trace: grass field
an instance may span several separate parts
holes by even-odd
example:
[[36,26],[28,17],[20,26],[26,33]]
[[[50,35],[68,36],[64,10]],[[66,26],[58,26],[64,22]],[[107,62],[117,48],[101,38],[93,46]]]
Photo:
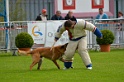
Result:
[[56,66],[50,61],[46,59],[44,59],[41,70],[36,70],[37,66],[38,65],[36,65],[31,72],[29,69],[29,67],[32,61],[30,56],[11,56],[11,53],[0,53],[0,82],[124,82],[124,50],[112,50],[112,51],[107,53],[103,52],[98,52],[90,51],[90,56],[92,60],[93,65],[93,69],[91,70],[87,70],[82,62],[82,61],[78,54],[76,52],[75,56],[74,63],[73,62],[74,69],[64,70],[62,69],[63,67],[63,63],[59,61],[57,62],[59,63],[61,67],[61,70],[58,70]]

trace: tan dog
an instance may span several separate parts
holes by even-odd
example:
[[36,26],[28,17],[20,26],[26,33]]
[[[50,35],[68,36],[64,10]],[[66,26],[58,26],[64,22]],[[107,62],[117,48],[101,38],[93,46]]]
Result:
[[21,50],[17,51],[21,54],[28,54],[26,55],[31,54],[33,61],[31,65],[30,66],[30,70],[32,70],[32,67],[38,63],[38,65],[37,69],[39,70],[42,63],[42,58],[44,57],[53,61],[54,63],[58,68],[59,70],[60,68],[60,67],[56,60],[62,58],[62,56],[64,53],[66,49],[68,42],[67,44],[58,46],[56,46],[51,50],[50,51],[51,47],[37,48],[32,51],[24,52],[26,51],[19,51]]

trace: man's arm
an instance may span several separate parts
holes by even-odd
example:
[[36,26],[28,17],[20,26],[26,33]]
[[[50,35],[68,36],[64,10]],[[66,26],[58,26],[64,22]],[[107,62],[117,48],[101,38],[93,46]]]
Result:
[[95,28],[94,33],[97,37],[102,39],[102,34],[98,28]]
[[104,18],[102,19],[108,19],[108,16],[105,12],[104,14]]
[[53,15],[51,18],[51,20],[55,20],[55,16]]
[[62,25],[61,24],[58,28],[56,33],[55,34],[55,41],[57,41],[61,36],[61,35],[65,30],[64,26]]
[[98,28],[96,27],[94,26],[96,25],[91,24],[93,23],[87,22],[85,21],[84,25],[84,29],[88,30],[93,32],[97,37],[102,38],[102,34]]
[[99,15],[100,17],[99,13],[96,17],[96,19],[99,19]]
[[38,17],[34,20],[38,21],[41,21],[42,20],[40,16],[41,15],[37,16]]

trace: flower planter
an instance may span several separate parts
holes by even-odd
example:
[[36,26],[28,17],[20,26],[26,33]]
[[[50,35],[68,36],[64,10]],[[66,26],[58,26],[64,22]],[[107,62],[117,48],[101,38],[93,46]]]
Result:
[[113,43],[114,39],[114,35],[112,31],[108,30],[101,30],[102,36],[102,38],[98,38],[97,36],[96,40],[98,45],[99,43],[101,50],[99,51],[104,52],[110,52],[110,45]]
[[106,45],[100,45],[100,51],[103,52],[110,52],[110,44]]
[[19,50],[24,51],[30,51],[32,49],[30,48],[19,48]]

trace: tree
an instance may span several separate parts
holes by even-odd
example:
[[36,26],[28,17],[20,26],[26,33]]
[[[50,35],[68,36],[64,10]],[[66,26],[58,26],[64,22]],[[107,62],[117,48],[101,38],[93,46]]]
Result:
[[4,12],[4,0],[0,0],[0,22],[4,22],[4,16],[3,18]]
[[[10,15],[9,13],[10,19],[10,21],[21,21],[25,20],[26,16],[25,10],[20,7],[20,4],[22,0],[17,0],[14,5],[10,5],[10,10],[9,8]],[[15,9],[12,9],[11,6],[14,6]]]

